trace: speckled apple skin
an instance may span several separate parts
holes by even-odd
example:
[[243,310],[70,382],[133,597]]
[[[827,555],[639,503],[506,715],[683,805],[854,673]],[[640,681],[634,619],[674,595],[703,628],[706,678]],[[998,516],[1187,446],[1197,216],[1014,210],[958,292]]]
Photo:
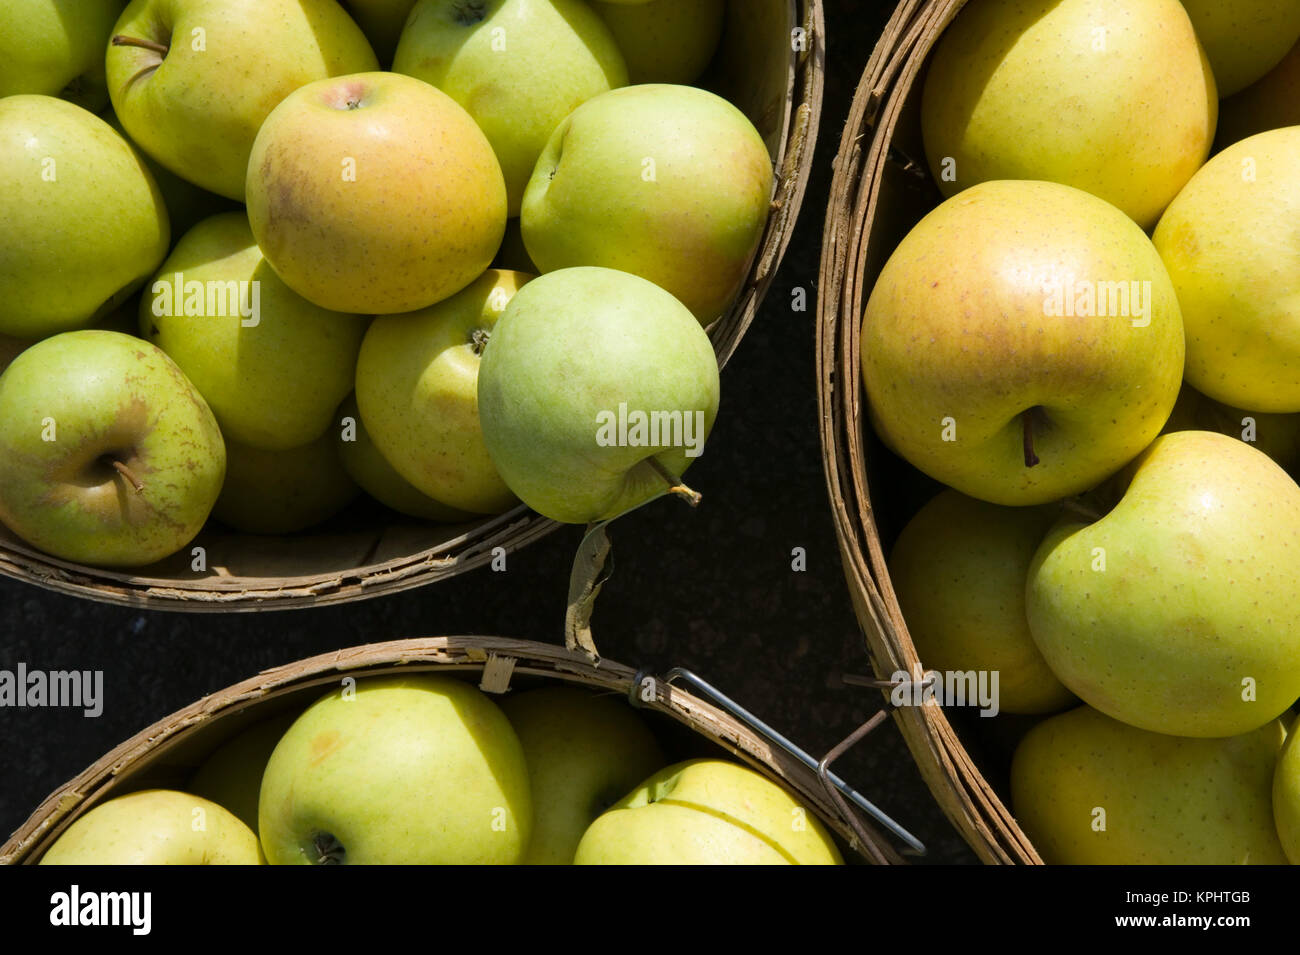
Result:
[[[1040,179],[1076,186],[1113,203],[1147,230],[1206,158],[1214,135],[1219,101],[1209,65],[1180,0],[986,0],[966,5],[937,44],[923,91],[922,120],[926,155],[939,187],[948,197],[979,182],[1002,179]],[[943,175],[946,158],[955,160],[954,175]]]
[[618,269],[646,278],[673,294],[706,325],[721,316],[742,288],[769,214],[773,183],[771,159],[759,133],[736,107],[714,94],[693,87],[647,84],[614,90],[587,101],[557,127],[541,155],[524,195],[520,218],[526,250],[543,273],[581,265]]
[[170,236],[168,214],[154,179],[132,147],[105,122],[78,106],[47,96],[21,95],[0,99],[0,232],[11,237],[0,250],[0,335],[34,339],[82,327],[116,307],[150,275],[166,255]]
[[[885,442],[920,470],[972,497],[1008,506],[1044,503],[1089,489],[1139,454],[1159,432],[1177,399],[1185,354],[1179,305],[1163,264],[1147,236],[1119,210],[1080,190],[1047,182],[1006,181],[980,184],[941,204],[905,236],[880,273],[864,313],[859,349],[873,424]],[[1135,326],[1133,316],[1046,315],[1043,278],[1055,276],[1059,282],[1150,282],[1150,324]],[[1034,444],[1040,463],[1026,468],[1023,447],[1023,413],[1032,406],[1042,408],[1048,423],[1035,429]]]
[[1084,705],[1036,725],[1020,743],[1011,766],[1012,807],[1017,821],[1047,864],[1190,865],[1287,864],[1274,825],[1270,795],[1274,768],[1285,732],[1277,719],[1247,734],[1225,739],[1189,739],[1131,728]]
[[[172,360],[150,343],[118,332],[89,330],[54,335],[23,352],[0,377],[0,520],[32,545],[59,558],[100,566],[144,566],[170,555],[186,545],[199,532],[222,488],[226,460],[224,442],[210,408]],[[95,463],[105,454],[115,454],[144,485],[139,494],[111,467]],[[46,419],[52,420],[54,431],[46,430]]]
[[403,481],[434,500],[472,514],[497,514],[517,505],[518,499],[500,476],[483,440],[477,392],[482,346],[475,341],[489,340],[501,315],[517,292],[533,275],[490,269],[454,296],[419,312],[377,318],[366,333],[357,365],[356,400],[374,445]]
[[[139,311],[139,333],[165,351],[179,365],[209,403],[226,438],[266,451],[286,451],[316,441],[336,424],[335,409],[353,390],[357,357],[367,325],[363,316],[328,311],[308,302],[288,288],[266,262],[253,237],[244,212],[218,214],[203,221],[182,237],[142,296]],[[200,310],[204,314],[156,315],[165,310],[153,291],[158,282],[158,297],[173,300],[177,272],[185,284],[242,282],[258,288],[259,312],[256,323],[226,305],[208,315],[206,303]]]
[[216,803],[184,792],[154,789],[132,793],[103,802],[76,820],[41,857],[40,865],[253,865],[266,864],[256,835],[240,819]]
[[1186,380],[1199,391],[1225,404],[1267,412],[1300,412],[1300,227],[1300,125],[1254,135],[1222,151],[1197,173],[1168,208],[1155,231],[1153,241],[1167,267],[1181,305],[1186,333]]
[[136,46],[109,45],[106,57],[107,80],[114,109],[133,141],[158,162],[186,180],[219,195],[243,201],[250,152],[259,128],[276,105],[298,87],[326,77],[377,70],[379,64],[362,31],[334,0],[133,0],[120,17],[113,33],[167,45],[167,56]]
[[1135,464],[1133,479],[1115,509],[1090,526],[1069,519],[1050,531],[1034,558],[1026,590],[1026,607],[1032,636],[1060,680],[1091,706],[1137,727],[1180,736],[1219,737],[1248,732],[1280,716],[1300,694],[1300,487],[1267,456],[1237,439],[1209,432],[1189,431],[1161,436]]
[[311,864],[316,861],[314,833],[329,832],[344,849],[344,864],[518,864],[531,836],[533,815],[527,768],[521,744],[502,710],[477,687],[453,678],[425,674],[362,678],[350,699],[337,687],[306,710],[280,740],[267,763],[259,797],[259,834],[271,864]]
[[395,54],[393,70],[430,82],[465,107],[488,138],[502,166],[507,190],[509,216],[518,216],[525,188],[553,130],[576,108],[594,96],[628,84],[628,71],[618,45],[604,21],[582,0],[491,0],[470,5],[464,0],[421,0],[413,9]]
[[1221,97],[1228,97],[1254,83],[1276,66],[1300,39],[1300,4],[1276,0],[1181,0],[1206,51]]
[[1032,639],[1025,614],[1024,590],[1030,562],[1060,510],[1050,505],[1015,509],[981,502],[949,489],[929,501],[903,529],[889,557],[890,577],[910,633],[924,668],[945,671],[983,670],[999,672],[998,701],[1000,710],[1012,713],[1045,713],[1060,710],[1076,700],[1052,673]]
[[299,88],[276,107],[259,132],[248,167],[247,207],[252,231],[266,259],[290,288],[323,308],[361,314],[388,314],[412,311],[437,303],[468,285],[488,267],[504,236],[507,198],[501,169],[489,143],[467,112],[447,95],[420,80],[397,74],[369,73],[322,81]]

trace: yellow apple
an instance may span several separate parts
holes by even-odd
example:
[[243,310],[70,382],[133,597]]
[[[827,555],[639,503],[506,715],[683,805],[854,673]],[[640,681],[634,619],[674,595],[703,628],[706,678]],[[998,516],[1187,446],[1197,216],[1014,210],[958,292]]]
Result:
[[1276,719],[1244,735],[1213,739],[1183,738],[1134,728],[1084,706],[1048,719],[1031,729],[1017,748],[1011,768],[1012,805],[1018,822],[1048,864],[1191,865],[1286,864],[1273,819],[1271,797],[1274,769],[1285,733],[1281,722]]
[[1162,217],[1152,237],[1177,291],[1186,334],[1186,381],[1199,391],[1224,404],[1263,412],[1284,413],[1300,411],[1300,229],[1300,125],[1262,133],[1237,143],[1215,156],[1191,179]]
[[698,758],[662,769],[594,821],[583,836],[573,860],[579,865],[731,865],[842,864],[842,856],[820,821],[783,789],[755,771],[728,761]]
[[1060,510],[1054,505],[1018,508],[988,504],[947,489],[927,503],[903,529],[889,558],[890,576],[922,664],[928,670],[998,672],[997,707],[1006,712],[1031,714],[1057,711],[1076,699],[1053,674],[1031,637],[1025,611],[1025,585],[1033,556]]
[[1050,180],[1083,189],[1116,205],[1147,230],[1205,159],[1214,135],[1218,101],[1214,80],[1187,13],[1176,0],[983,0],[965,5],[935,48],[923,92],[922,122],[927,160],[942,192],[948,197],[982,181],[1015,179]]
[[1178,302],[1165,267],[1148,237],[1118,209],[1083,191],[1050,182],[1002,181],[981,183],[943,202],[907,235],[884,265],[865,309],[860,342],[864,381],[876,432],[891,447],[920,470],[974,498],[1011,506],[1045,503],[1088,490],[1135,458],[1155,437],[1175,404],[1183,373],[1184,337]]
[[234,529],[253,534],[289,534],[317,525],[341,510],[357,496],[359,490],[338,459],[333,431],[329,430],[318,439],[302,447],[270,452],[226,440],[227,470],[225,483],[213,511],[213,516]]
[[176,362],[210,404],[226,439],[272,452],[300,447],[321,437],[333,422],[336,407],[352,390],[356,360],[366,328],[365,318],[322,309],[296,294],[271,269],[254,240],[244,211],[216,215],[198,224],[180,240],[145,291],[139,309],[139,332]]
[[354,396],[350,396],[339,409],[338,451],[344,468],[352,479],[368,494],[384,505],[400,513],[421,519],[445,523],[455,523],[477,519],[477,515],[453,508],[423,494],[399,474],[375,446],[363,422]]
[[301,85],[328,77],[374,70],[379,65],[363,33],[334,0],[133,0],[118,20],[105,62],[112,105],[130,136],[145,152],[181,177],[219,195],[243,201],[249,156],[257,131],[277,103]]
[[518,503],[515,495],[501,478],[484,442],[479,416],[478,383],[480,359],[500,316],[517,291],[530,277],[522,273],[488,270],[468,287],[447,300],[420,312],[376,318],[365,336],[357,364],[356,399],[368,433],[382,455],[403,478],[423,494],[458,509],[479,514],[499,514]]
[[595,819],[665,764],[664,755],[654,735],[624,699],[566,686],[556,686],[510,695],[500,704],[518,736],[528,765],[534,811],[534,826],[524,863],[570,865],[583,834]]
[[1228,97],[1257,81],[1279,63],[1286,53],[1300,38],[1300,5],[1292,0],[1182,0],[1210,62],[1220,97]]
[[265,865],[256,834],[225,808],[198,796],[172,790],[153,789],[136,792],[104,801],[76,820],[43,855],[40,865]]
[[267,260],[288,286],[321,308],[363,314],[390,314],[425,308],[463,289],[487,268],[501,242],[506,223],[506,195],[501,170],[489,144],[472,119],[453,99],[423,81],[396,74],[369,73],[322,81],[301,87],[277,106],[259,131],[248,167],[247,190],[248,213],[254,236]]
[[556,126],[579,105],[595,96],[628,83],[627,67],[610,31],[584,0],[420,0],[410,14],[394,57],[393,71],[422,79],[448,94],[468,111],[492,145],[505,177],[509,215],[517,215],[526,186],[539,156]]
[[713,57],[722,35],[726,11],[725,0],[654,0],[633,4],[594,0],[591,5],[609,27],[626,61],[629,80],[632,84],[653,83],[692,84],[699,78]]
[[742,289],[769,214],[773,176],[771,160],[760,134],[738,108],[714,94],[690,86],[647,84],[614,90],[585,102],[558,126],[539,159],[525,194],[520,217],[527,252],[544,273],[585,265],[620,270],[645,278],[674,295],[706,325],[721,316]]

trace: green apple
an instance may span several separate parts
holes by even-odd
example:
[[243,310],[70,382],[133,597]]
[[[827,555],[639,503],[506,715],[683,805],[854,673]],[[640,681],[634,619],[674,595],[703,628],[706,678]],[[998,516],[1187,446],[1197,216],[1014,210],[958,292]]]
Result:
[[384,505],[400,513],[417,518],[444,523],[456,523],[474,520],[479,516],[446,505],[422,493],[402,477],[375,446],[362,419],[354,396],[350,396],[339,409],[338,453],[345,471],[364,491]]
[[222,806],[255,832],[257,827],[258,801],[263,771],[274,748],[296,718],[294,711],[263,720],[225,742],[201,764],[189,781],[187,791]]
[[0,14],[0,98],[18,94],[59,95],[69,88],[90,82],[102,86],[104,50],[115,22],[126,0],[7,0]]
[[736,107],[712,93],[686,86],[650,84],[614,90],[587,101],[557,127],[536,165],[521,207],[521,228],[528,253],[544,273],[578,265],[619,269],[646,278],[673,294],[706,325],[723,314],[741,290],[767,220],[773,185],[771,160],[760,134]]
[[1220,149],[1253,135],[1273,129],[1300,125],[1300,43],[1297,43],[1280,63],[1260,80],[1221,103],[1216,145]]
[[323,78],[378,69],[377,60],[361,30],[333,0],[132,0],[116,25],[106,61],[109,92],[115,110],[133,140],[152,157],[178,175],[213,193],[244,201],[246,173],[255,136],[274,107],[297,88]]
[[723,760],[697,759],[670,766],[655,774],[592,823],[582,838],[573,860],[580,865],[664,865],[842,864],[842,856],[821,823],[783,789],[753,770]]
[[155,270],[167,251],[170,236],[167,213],[155,182],[130,145],[105,122],[84,109],[49,96],[18,95],[0,99],[0,227],[11,240],[0,245],[0,334],[33,339],[84,326],[113,310]]
[[1209,397],[1233,406],[1280,413],[1300,411],[1300,232],[1294,227],[1300,215],[1300,125],[1262,133],[1237,143],[1215,156],[1197,173],[1168,208],[1152,237],[1177,291],[1186,330],[1186,381]]
[[296,533],[319,524],[338,513],[358,495],[359,489],[344,469],[337,453],[333,430],[328,430],[322,436],[301,447],[271,451],[255,448],[227,439],[227,475],[219,497],[212,512],[213,516],[234,529],[248,533],[272,535]]
[[502,240],[505,227],[505,189],[500,167],[485,137],[468,114],[451,98],[423,81],[396,74],[367,73],[308,84],[291,94],[273,111],[258,134],[248,169],[248,215],[259,246],[282,280],[306,299],[328,309],[369,314],[392,314],[428,307],[464,288],[486,269]]
[[927,503],[903,529],[889,558],[890,577],[922,665],[928,670],[998,672],[997,707],[1004,712],[1033,714],[1052,712],[1069,705],[1075,698],[1052,673],[1030,635],[1024,597],[1029,567],[1037,548],[1060,512],[1054,505],[1014,508],[988,504],[947,489]]
[[1300,4],[1289,0],[1182,0],[1211,66],[1220,97],[1228,97],[1254,83],[1276,66],[1300,37]]
[[553,272],[530,282],[514,296],[492,333],[483,356],[478,378],[478,404],[484,443],[505,483],[530,507],[553,520],[577,524],[610,519],[669,491],[698,501],[698,496],[680,484],[679,475],[700,455],[717,413],[720,392],[717,359],[707,335],[682,304],[648,281],[629,274],[601,268],[576,268]]
[[1161,433],[1194,430],[1212,431],[1234,437],[1253,445],[1294,476],[1300,468],[1300,414],[1270,414],[1234,408],[1212,400],[1184,383],[1169,419]]
[[861,337],[862,368],[873,423],[884,442],[925,473],[970,496],[1007,506],[1044,503],[1087,490],[1130,461],[1155,438],[1175,403],[1183,371],[1184,344],[1179,305],[1162,262],[1146,235],[1116,208],[1080,190],[1049,182],[984,182],[939,205],[906,236],[884,266],[865,309]]
[[357,359],[367,322],[355,315],[332,312],[308,302],[285,285],[262,256],[243,211],[220,214],[201,222],[183,237],[165,261],[141,300],[139,323],[141,334],[163,350],[179,365],[210,405],[227,440],[271,452],[300,447],[322,437],[334,422],[336,408],[352,390]]
[[944,196],[988,180],[1049,180],[1083,189],[1114,204],[1147,230],[1206,158],[1214,135],[1218,101],[1214,79],[1186,12],[1177,0],[987,0],[967,4],[943,34],[931,58],[921,103],[925,156]]
[[323,697],[298,718],[274,750],[265,770],[259,802],[259,830],[266,855],[271,864],[516,864],[522,859],[532,831],[532,808],[527,766],[520,742],[502,710],[476,687],[449,677],[422,674],[363,678]]
[[1015,818],[1048,864],[1189,865],[1286,864],[1274,825],[1270,796],[1274,767],[1285,733],[1280,721],[1272,720],[1248,733],[1224,739],[1191,739],[1151,732],[1129,726],[1085,706],[1048,719],[1031,729],[1017,748],[1011,767],[1011,794]]
[[665,764],[664,754],[653,734],[623,699],[558,685],[505,697],[501,706],[519,737],[529,769],[534,815],[533,833],[524,862],[535,865],[571,865],[580,840],[593,821]]
[[42,856],[40,865],[265,865],[256,834],[225,808],[197,796],[172,790],[154,789],[135,792],[104,801],[74,821]]
[[485,133],[500,163],[505,178],[509,216],[518,215],[524,191],[538,158],[555,128],[581,103],[628,82],[627,68],[610,31],[584,0],[419,0],[406,24],[394,60],[393,70],[430,82],[462,105]]
[[392,63],[400,36],[416,0],[342,0],[344,6],[350,13],[370,42],[383,69],[389,67]]
[[501,513],[518,503],[485,448],[479,416],[477,387],[481,355],[504,309],[530,276],[520,273],[489,270],[462,291],[430,308],[412,314],[378,317],[367,331],[356,366],[356,399],[370,435],[383,457],[419,492],[459,509],[480,514]]
[[1272,801],[1275,824],[1285,853],[1291,864],[1300,866],[1300,743],[1296,742],[1297,732],[1300,728],[1300,719],[1291,724],[1291,730],[1277,764],[1273,780]]
[[181,549],[199,532],[218,495],[225,470],[225,451],[216,421],[205,402],[177,366],[159,349],[142,340],[110,331],[88,330],[60,334],[27,348],[0,377],[0,520],[27,542],[59,558],[101,566],[139,566],[153,563]]
[[590,4],[608,26],[624,57],[630,82],[634,84],[651,83],[692,84],[699,78],[711,61],[722,36],[726,10],[724,0],[655,0],[634,4],[595,0]]
[[1208,737],[1242,734],[1275,719],[1300,696],[1300,632],[1292,610],[1300,601],[1300,576],[1291,557],[1300,547],[1300,487],[1266,455],[1233,437],[1189,430],[1162,436],[1135,462],[1130,483],[1115,508],[1091,525],[1067,518],[1048,534],[1035,556],[1028,578],[1026,604],[1031,634],[1056,676],[1085,702],[1112,717],[1143,729],[1183,736]]

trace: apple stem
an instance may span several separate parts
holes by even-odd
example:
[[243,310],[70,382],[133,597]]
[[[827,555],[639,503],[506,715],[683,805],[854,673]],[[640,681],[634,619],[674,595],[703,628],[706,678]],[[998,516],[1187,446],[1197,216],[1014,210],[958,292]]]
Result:
[[153,51],[164,57],[169,53],[169,47],[146,39],[139,38],[122,35],[114,35],[111,41],[112,46],[128,46],[137,47]]
[[669,492],[680,497],[693,507],[698,506],[702,499],[702,495],[682,483],[679,477],[670,472],[657,458],[651,457],[646,459],[646,463],[663,479],[668,486]]
[[137,494],[142,493],[144,489],[144,485],[129,468],[126,464],[113,458],[110,463],[133,487]]
[[1034,450],[1033,443],[1033,423],[1035,408],[1030,408],[1023,413],[1023,447],[1025,467],[1030,468],[1041,462]]

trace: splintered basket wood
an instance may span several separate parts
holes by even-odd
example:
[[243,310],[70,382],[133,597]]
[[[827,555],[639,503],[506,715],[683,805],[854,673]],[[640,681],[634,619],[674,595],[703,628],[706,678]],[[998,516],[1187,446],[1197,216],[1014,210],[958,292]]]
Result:
[[[901,0],[858,86],[839,148],[825,226],[820,275],[817,335],[818,394],[824,467],[842,559],[854,605],[879,677],[886,680],[899,671],[914,675],[922,664],[897,601],[887,568],[885,540],[892,540],[932,488],[898,466],[874,435],[869,422],[860,366],[860,323],[870,291],[886,259],[911,228],[942,199],[925,168],[920,119],[921,82],[925,65],[943,30],[951,23],[966,0]],[[895,717],[921,772],[942,810],[980,858],[989,863],[1041,863],[1040,857],[964,745],[940,705],[897,707]]]
[[[0,849],[0,864],[34,864],[72,822],[106,799],[147,788],[184,788],[197,767],[224,742],[262,720],[300,711],[349,677],[432,671],[475,682],[490,695],[563,683],[634,699],[663,744],[669,760],[732,755],[780,785],[827,826],[849,862],[853,851],[878,861],[899,862],[899,855],[868,821],[851,825],[838,813],[816,773],[723,710],[687,690],[605,659],[597,668],[584,654],[542,643],[491,637],[441,637],[384,642],[335,651],[279,667],[210,695],[152,725],[105,755],[82,773],[50,795]],[[864,848],[855,833],[862,830],[873,845]]]
[[[316,606],[357,600],[412,588],[488,564],[500,548],[511,553],[557,529],[558,525],[520,506],[507,513],[456,526],[415,521],[363,500],[326,524],[295,536],[269,537],[235,533],[212,521],[194,542],[165,562],[127,572],[95,568],[57,559],[35,550],[0,525],[0,573],[54,590],[117,604],[186,611],[240,611]],[[723,40],[702,84],[732,101],[752,120],[767,144],[776,174],[770,218],[740,296],[727,313],[708,328],[721,366],[725,365],[754,318],[790,240],[810,174],[822,102],[824,34],[821,0],[729,0]],[[202,562],[191,555],[195,546],[203,548]]]

